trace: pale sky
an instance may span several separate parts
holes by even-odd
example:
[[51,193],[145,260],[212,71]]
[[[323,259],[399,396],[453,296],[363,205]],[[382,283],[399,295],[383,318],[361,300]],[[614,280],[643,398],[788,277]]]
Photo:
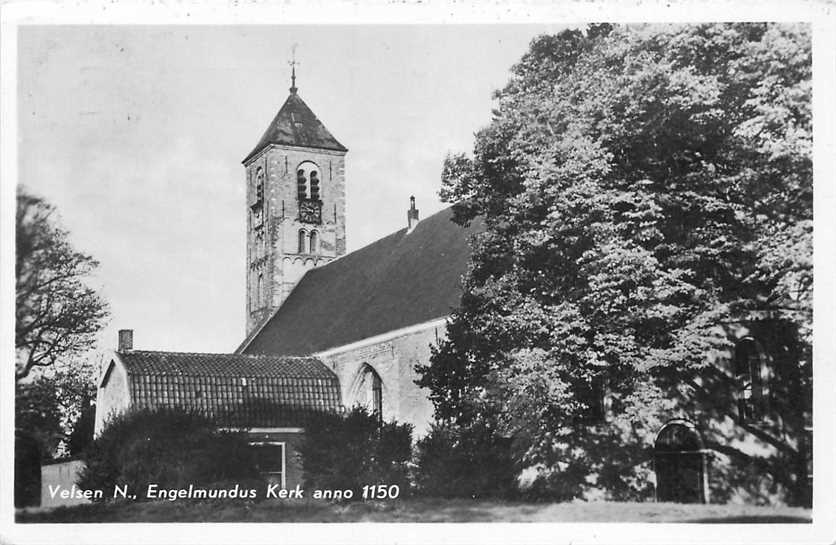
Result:
[[414,193],[422,218],[444,207],[437,195],[443,158],[448,151],[471,152],[474,132],[490,121],[493,91],[506,83],[510,69],[536,35],[560,31],[558,25],[329,26],[263,26],[187,27],[133,26],[21,27],[19,35],[19,181],[57,206],[75,246],[102,262],[94,282],[111,305],[112,316],[99,348],[114,348],[117,328],[134,328],[136,349],[232,352],[245,336],[245,214],[243,158],[254,146],[288,94],[290,49],[297,42],[299,94],[347,149],[347,239],[350,252],[405,226],[408,197]]

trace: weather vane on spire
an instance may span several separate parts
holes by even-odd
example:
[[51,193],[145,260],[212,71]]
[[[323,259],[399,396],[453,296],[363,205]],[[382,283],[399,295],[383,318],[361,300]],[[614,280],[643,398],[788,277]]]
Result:
[[292,52],[292,60],[288,63],[292,68],[292,84],[289,90],[292,94],[296,94],[297,90],[296,83],[296,79],[295,68],[298,63],[295,58],[295,54],[298,43],[294,43],[291,48]]

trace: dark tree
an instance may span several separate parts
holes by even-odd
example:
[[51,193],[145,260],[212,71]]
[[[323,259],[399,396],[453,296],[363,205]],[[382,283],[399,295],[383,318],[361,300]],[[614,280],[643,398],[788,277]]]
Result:
[[411,455],[412,426],[408,424],[400,424],[394,421],[382,422],[378,414],[371,413],[363,407],[357,405],[345,414],[329,413],[315,413],[306,424],[304,437],[297,450],[302,463],[305,487],[336,490],[353,489],[355,499],[361,499],[362,486],[379,484],[398,485],[403,496],[408,492],[408,465]]
[[15,428],[24,432],[39,444],[40,461],[45,462],[51,461],[64,435],[59,397],[59,393],[53,382],[47,379],[40,378],[30,382],[16,385],[15,414]]
[[83,457],[85,465],[77,483],[81,488],[112,490],[116,485],[125,486],[137,493],[137,499],[141,501],[150,499],[146,495],[149,484],[156,484],[161,489],[182,489],[190,486],[223,488],[228,485],[238,484],[243,488],[263,489],[264,482],[257,468],[255,455],[245,431],[232,431],[220,430],[216,422],[196,412],[170,408],[130,410],[109,420],[99,436],[85,449]]
[[84,353],[93,347],[96,333],[100,331],[108,314],[107,305],[95,291],[84,283],[84,279],[99,265],[92,257],[74,250],[68,239],[68,233],[56,225],[54,207],[19,186],[17,194],[16,231],[16,312],[15,316],[16,380],[27,377],[34,368],[51,366],[61,359],[67,360]]
[[61,365],[51,368],[49,373],[43,373],[31,380],[19,381],[16,385],[15,411],[16,415],[15,427],[20,430],[24,430],[28,435],[38,441],[43,461],[48,461],[68,455],[73,456],[79,455],[86,445],[92,442],[95,410],[94,404],[96,388],[93,378],[94,368],[90,366],[77,363],[73,365]]

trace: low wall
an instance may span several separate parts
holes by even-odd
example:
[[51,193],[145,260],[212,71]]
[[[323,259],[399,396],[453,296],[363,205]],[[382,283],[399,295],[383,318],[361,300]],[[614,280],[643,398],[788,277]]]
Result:
[[[91,502],[84,498],[72,498],[72,492],[79,474],[86,467],[80,459],[66,462],[44,465],[41,469],[41,507],[51,507],[75,505],[89,503]],[[61,498],[61,491],[67,491],[71,497],[67,498]],[[54,497],[51,491],[57,491]]]

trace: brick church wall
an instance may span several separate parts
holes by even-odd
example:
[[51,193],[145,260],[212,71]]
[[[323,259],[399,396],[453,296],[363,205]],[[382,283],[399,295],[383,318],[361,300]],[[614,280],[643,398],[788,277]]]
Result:
[[343,403],[349,409],[363,399],[358,389],[364,370],[369,365],[382,379],[383,415],[386,420],[394,419],[399,422],[414,424],[413,437],[418,438],[426,434],[433,419],[433,407],[428,398],[428,391],[417,386],[414,382],[418,377],[414,369],[416,364],[428,364],[431,352],[430,347],[445,335],[446,326],[444,320],[436,320],[376,338],[370,339],[321,353],[316,355],[336,373],[340,381]]

